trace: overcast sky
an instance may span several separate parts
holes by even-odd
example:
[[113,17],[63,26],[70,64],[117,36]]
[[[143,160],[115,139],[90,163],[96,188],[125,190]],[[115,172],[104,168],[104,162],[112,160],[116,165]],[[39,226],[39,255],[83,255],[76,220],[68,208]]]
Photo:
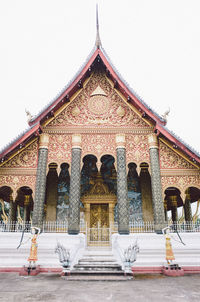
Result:
[[[200,113],[200,87],[199,83],[200,73],[200,0],[99,0],[99,13],[100,33],[102,44],[114,65],[129,84],[144,100],[151,107],[161,115],[169,106],[171,110],[167,126],[200,153],[199,117]],[[83,63],[94,46],[96,30],[95,25],[95,0],[0,0],[0,91],[1,113],[0,119],[1,135],[0,148],[2,148],[21,132],[28,127],[25,108],[29,110],[32,115],[37,114],[46,104],[52,100],[74,75]]]

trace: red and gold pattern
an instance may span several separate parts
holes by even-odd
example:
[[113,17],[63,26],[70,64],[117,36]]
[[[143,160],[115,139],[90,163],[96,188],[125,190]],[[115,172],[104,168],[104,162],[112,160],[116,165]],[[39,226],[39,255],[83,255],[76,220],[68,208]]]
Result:
[[162,142],[160,142],[160,150],[159,148],[160,154],[160,165],[162,170],[162,168],[164,169],[168,168],[169,169],[184,169],[182,168],[187,169],[185,168],[191,169],[195,169],[195,167],[179,155],[171,150],[169,147]]
[[131,135],[126,135],[126,145],[127,159],[127,163],[132,162],[134,162],[138,164],[138,165],[143,162],[149,163],[150,162],[149,153],[148,143],[147,136],[143,135],[135,135],[129,134]]
[[[48,129],[60,127],[80,127],[80,126],[97,128],[101,125],[101,128],[114,127],[120,127],[124,128],[128,127],[137,128],[149,128],[149,125],[142,120],[124,101],[115,91],[111,86],[104,74],[98,73],[94,73],[91,77],[89,81],[78,96],[53,120],[47,125]],[[96,89],[99,84],[103,90],[104,90],[107,96],[103,95],[91,95],[92,91]]]
[[37,159],[38,145],[36,140],[35,142],[31,144],[26,148],[20,152],[16,155],[10,160],[3,165],[3,168],[25,168],[36,168],[37,166]]
[[70,163],[71,161],[71,156],[72,140],[71,135],[66,135],[57,134],[53,135],[50,135],[49,140],[48,162],[49,163],[55,162],[58,164],[62,164],[60,163],[66,162]]
[[0,176],[0,187],[4,186],[8,186],[12,188],[15,191],[19,189],[19,188],[23,186],[27,186],[31,188],[33,191],[33,193],[35,189],[36,175],[3,175],[5,176]]

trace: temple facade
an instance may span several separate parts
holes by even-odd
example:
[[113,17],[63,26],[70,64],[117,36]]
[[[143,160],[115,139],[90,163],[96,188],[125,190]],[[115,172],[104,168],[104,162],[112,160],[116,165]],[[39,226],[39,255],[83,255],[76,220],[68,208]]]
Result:
[[[181,221],[196,221],[200,199],[200,155],[166,128],[166,118],[160,116],[149,107],[124,81],[111,63],[101,45],[98,42],[82,69],[54,100],[36,116],[29,120],[29,129],[23,133],[0,152],[0,220],[4,223],[30,221],[36,226],[41,226],[44,221],[58,221],[68,223],[68,234],[78,234],[81,230],[81,225],[87,224],[88,228],[101,227],[109,228],[116,224],[119,234],[128,234],[130,222],[154,222],[156,232],[160,231],[166,224],[170,212],[172,222]],[[183,207],[181,217],[177,216],[179,207]],[[192,205],[195,205],[196,212],[192,214]]]

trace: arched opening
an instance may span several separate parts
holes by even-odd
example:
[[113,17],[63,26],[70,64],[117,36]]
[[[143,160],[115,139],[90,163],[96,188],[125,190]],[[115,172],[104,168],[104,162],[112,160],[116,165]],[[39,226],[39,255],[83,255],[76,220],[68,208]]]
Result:
[[56,163],[50,163],[48,167],[48,171],[46,179],[46,190],[45,205],[44,210],[46,218],[46,221],[55,221],[56,219],[56,210],[58,195],[58,180],[57,167],[58,167]]
[[154,220],[153,210],[152,199],[151,179],[151,177],[149,171],[149,164],[144,162],[140,164],[140,176],[139,174],[140,179],[141,197],[142,201],[142,205],[143,221],[148,222],[150,222]]
[[15,203],[13,203],[13,205],[16,204],[16,214],[17,222],[22,223],[24,222],[27,223],[31,221],[31,216],[33,209],[33,204],[32,189],[29,188],[31,187],[25,186],[21,187],[20,187],[17,192],[17,195]]
[[69,217],[69,193],[70,183],[69,164],[67,163],[62,163],[60,167],[61,169],[60,173],[58,177],[58,181],[57,192],[58,196],[57,209],[57,221],[67,221]]
[[12,194],[12,189],[8,186],[2,186],[0,189],[0,222],[6,223],[8,222],[10,206],[10,202]]
[[143,218],[142,211],[142,204],[141,193],[140,180],[137,171],[137,165],[134,163],[132,162],[128,164],[128,174],[127,178],[128,194],[129,203],[130,217],[129,215],[130,222],[142,222]]
[[164,194],[165,193],[164,203],[165,213],[166,220],[170,221],[174,224],[178,222],[183,220],[183,201],[180,195],[180,192],[178,188],[174,187],[169,187],[165,190]]
[[194,223],[200,222],[200,217],[199,219],[200,213],[200,191],[198,188],[194,187],[189,187],[185,192],[185,201],[184,205],[185,213],[185,220],[189,222],[193,221]]

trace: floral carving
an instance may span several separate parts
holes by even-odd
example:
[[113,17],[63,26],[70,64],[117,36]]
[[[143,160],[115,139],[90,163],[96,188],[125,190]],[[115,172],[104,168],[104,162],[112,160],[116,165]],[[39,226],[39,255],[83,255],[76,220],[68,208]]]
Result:
[[99,134],[101,135],[96,134],[98,135],[83,135],[82,138],[82,152],[83,156],[87,154],[93,154],[99,156],[102,154],[110,154],[114,156],[115,156],[116,151],[115,136],[115,135],[106,134],[108,135]]
[[195,167],[179,155],[171,150],[169,147],[164,144],[165,143],[160,142],[160,161],[161,169],[172,168],[182,168],[195,169]]
[[36,177],[36,175],[8,175],[6,176],[0,176],[0,186],[9,186],[13,189],[18,189],[23,186],[27,186],[31,188],[34,192],[35,187]]
[[30,145],[7,162],[5,164],[3,167],[10,168],[18,168],[22,167],[31,168],[35,168],[37,165],[37,156],[38,150],[37,141],[36,141]]
[[137,163],[141,162],[145,162],[149,163],[150,160],[149,155],[149,150],[148,145],[147,136],[143,135],[133,135],[131,134],[126,136],[126,140],[127,162],[137,162]]
[[49,145],[48,159],[48,163],[55,162],[61,163],[64,162],[71,162],[71,136],[67,135],[56,134],[50,136]]
[[[104,74],[100,73],[95,74],[91,78],[80,94],[61,112],[55,119],[48,124],[48,128],[51,127],[75,126],[94,127],[106,127],[110,126],[114,127],[118,127],[149,128],[149,126],[132,110],[131,110],[114,90],[109,83]],[[93,95],[91,94],[99,84],[106,93],[106,97],[105,95]]]
[[169,187],[173,187],[186,188],[191,186],[195,186],[200,187],[200,176],[196,175],[195,176],[191,176],[187,175],[189,176],[163,176],[161,177],[161,181],[163,188]]

